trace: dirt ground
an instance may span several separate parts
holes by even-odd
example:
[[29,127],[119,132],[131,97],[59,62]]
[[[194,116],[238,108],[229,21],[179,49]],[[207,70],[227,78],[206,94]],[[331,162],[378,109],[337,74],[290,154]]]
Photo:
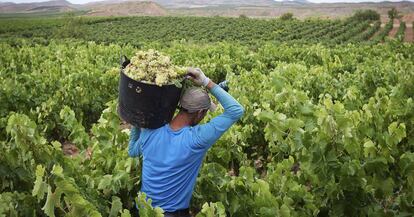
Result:
[[392,30],[390,31],[388,36],[392,38],[394,38],[399,28],[400,24],[398,20],[394,20],[394,22]]
[[[413,33],[413,25],[412,20],[407,20],[407,19],[405,20],[406,24],[406,29],[405,31],[404,42],[413,42],[414,38]],[[395,37],[398,30],[400,26],[399,20],[395,20],[393,25],[393,29],[390,31],[389,36],[389,37],[393,38]],[[414,16],[410,18],[410,19],[414,17]]]
[[[68,141],[65,141],[62,145],[62,150],[65,156],[75,157],[79,155],[80,153],[80,151],[78,147],[74,144]],[[92,155],[92,148],[90,147],[88,147],[84,153],[84,158],[86,159],[90,159]]]
[[403,16],[402,20],[408,24],[412,24],[414,21],[414,11],[413,13],[409,13]]
[[68,142],[64,142],[62,145],[62,150],[65,155],[70,156],[77,156],[79,154],[79,150],[76,146],[75,144]]
[[[407,24],[409,23],[413,23],[414,21],[414,12],[408,12],[404,14],[402,14],[402,21],[406,22]],[[388,16],[387,14],[381,14],[381,22],[383,23],[387,23],[389,21]]]
[[381,28],[371,36],[369,40],[370,40],[374,38],[379,34],[384,31],[382,30],[384,29],[382,24],[381,23]]
[[414,40],[414,36],[413,25],[412,23],[408,23],[406,24],[406,28],[404,42],[413,42]]

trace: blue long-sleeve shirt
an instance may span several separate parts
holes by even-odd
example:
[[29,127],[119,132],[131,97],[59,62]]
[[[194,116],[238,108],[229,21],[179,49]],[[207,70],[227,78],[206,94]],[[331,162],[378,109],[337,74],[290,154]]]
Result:
[[168,123],[159,129],[141,129],[133,128],[131,131],[128,154],[132,157],[142,155],[143,159],[142,177],[141,175],[142,184],[141,191],[146,193],[148,197],[152,199],[152,205],[160,207],[166,211],[171,212],[177,210],[188,208],[191,199],[192,193],[202,161],[206,152],[236,121],[240,119],[244,112],[243,107],[230,95],[216,84],[210,91],[217,99],[224,108],[224,112],[207,123],[192,127],[188,126],[176,131],[172,130]]

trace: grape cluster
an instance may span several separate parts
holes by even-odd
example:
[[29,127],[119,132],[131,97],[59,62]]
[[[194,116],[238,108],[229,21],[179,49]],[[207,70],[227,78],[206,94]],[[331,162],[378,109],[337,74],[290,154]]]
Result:
[[129,77],[137,81],[146,83],[155,84],[159,86],[176,83],[176,81],[183,77],[186,71],[184,67],[174,65],[169,57],[153,49],[149,49],[148,51],[139,51],[132,57],[129,65],[125,68],[124,73]]

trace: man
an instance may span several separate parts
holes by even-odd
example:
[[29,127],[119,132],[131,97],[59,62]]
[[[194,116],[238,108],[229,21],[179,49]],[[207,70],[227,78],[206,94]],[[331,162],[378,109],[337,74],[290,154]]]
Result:
[[164,210],[166,217],[189,217],[189,206],[193,190],[204,156],[207,151],[236,121],[240,119],[244,112],[243,107],[231,96],[219,86],[206,77],[200,69],[188,68],[189,78],[197,85],[206,87],[217,99],[224,108],[224,113],[214,118],[209,123],[198,125],[200,121],[204,118],[208,110],[215,110],[215,105],[211,101],[207,92],[201,88],[190,88],[185,91],[180,100],[180,110],[170,123],[163,126],[157,129],[142,129],[132,128],[129,146],[129,156],[134,157],[142,155],[143,159],[142,177],[141,175],[142,184],[141,191],[146,193],[148,197],[152,199],[152,205],[160,207]]

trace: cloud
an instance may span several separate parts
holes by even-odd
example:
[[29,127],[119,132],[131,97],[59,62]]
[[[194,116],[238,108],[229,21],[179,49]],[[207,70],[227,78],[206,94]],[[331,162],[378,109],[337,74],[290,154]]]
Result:
[[[380,2],[385,0],[307,0],[314,3],[328,3],[347,2]],[[37,2],[41,2],[46,1],[48,0],[0,0],[0,2],[11,2],[20,3]],[[68,0],[69,2],[77,4],[81,4],[89,2],[100,1],[98,0]],[[400,0],[387,0],[393,2],[398,2],[402,0]],[[274,0],[277,1],[283,1],[281,0]],[[414,0],[410,0],[412,1]]]
[[[360,2],[379,2],[386,1],[395,2],[399,2],[403,0],[307,0],[314,3],[330,3],[347,2],[351,2],[355,3]],[[277,1],[284,1],[282,0],[274,0]],[[293,1],[295,0],[290,0]]]

